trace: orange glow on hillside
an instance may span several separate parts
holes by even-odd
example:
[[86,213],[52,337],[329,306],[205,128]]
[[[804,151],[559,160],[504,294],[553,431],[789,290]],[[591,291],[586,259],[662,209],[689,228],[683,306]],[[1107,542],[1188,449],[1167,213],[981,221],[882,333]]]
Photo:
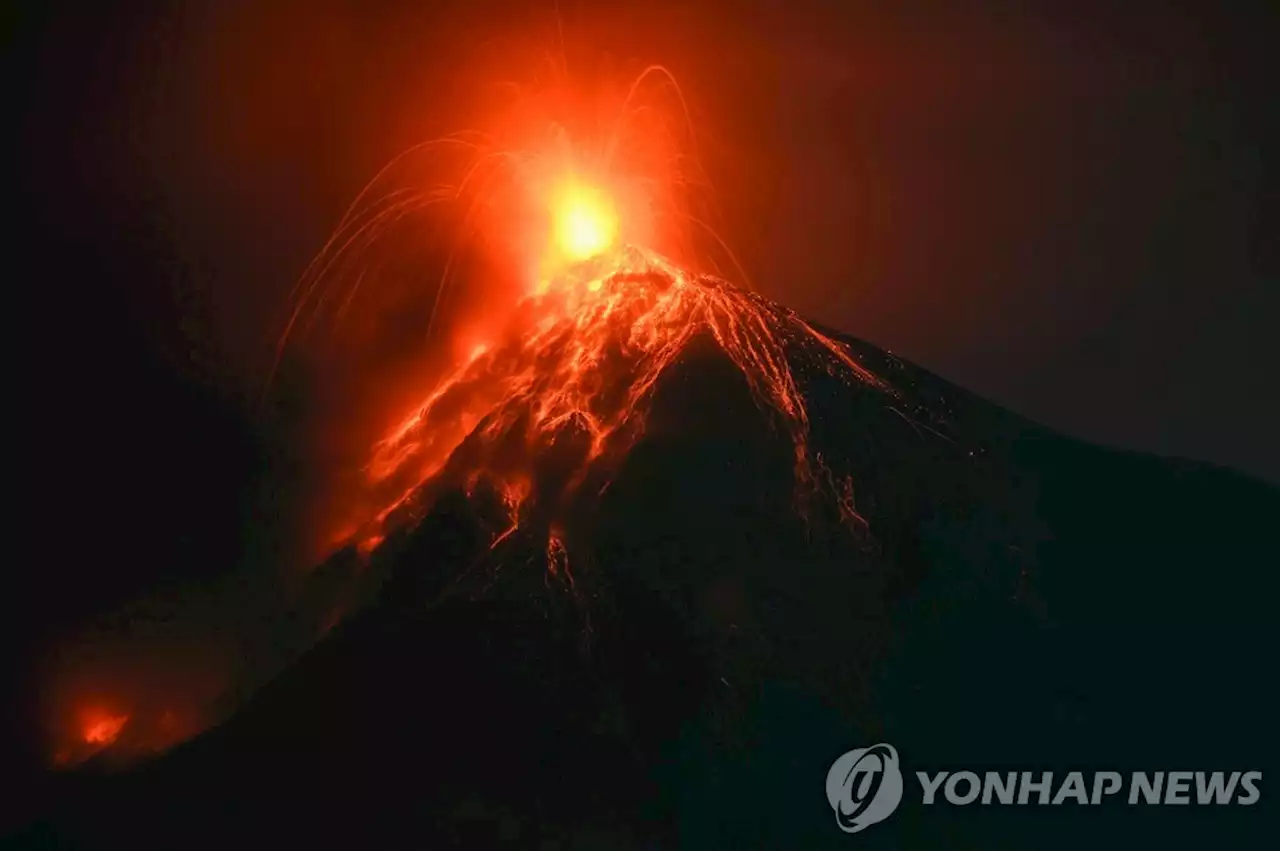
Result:
[[44,728],[54,765],[68,769],[93,758],[117,766],[158,753],[202,730],[215,717],[208,712],[216,698],[225,693],[227,682],[218,652],[210,644],[186,645],[176,633],[153,622],[144,627],[144,606],[132,611],[136,633],[126,637],[101,625],[68,639],[48,658],[42,697]]
[[113,715],[97,712],[87,713],[82,734],[85,743],[93,745],[108,745],[114,742],[128,720],[128,715]]

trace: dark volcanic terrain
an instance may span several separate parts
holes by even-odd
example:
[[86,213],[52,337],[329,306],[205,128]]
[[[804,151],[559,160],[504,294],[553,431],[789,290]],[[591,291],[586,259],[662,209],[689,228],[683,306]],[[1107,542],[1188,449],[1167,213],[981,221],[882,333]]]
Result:
[[[567,569],[548,571],[545,535],[534,525],[489,548],[504,527],[491,494],[451,492],[418,524],[389,537],[363,569],[362,604],[223,723],[153,762],[121,772],[90,764],[57,780],[46,813],[16,838],[20,847],[381,849],[458,847],[776,849],[857,848],[1234,847],[1256,845],[1269,796],[1256,807],[1128,808],[1119,798],[1099,807],[921,807],[915,770],[1265,770],[1273,757],[1274,570],[1280,563],[1280,496],[1275,488],[1225,470],[1090,446],[1055,435],[871,347],[841,337],[861,363],[901,392],[898,400],[797,363],[792,366],[808,404],[811,446],[829,468],[850,476],[861,527],[851,530],[823,503],[797,511],[793,447],[762,413],[741,375],[708,339],[697,338],[659,381],[645,433],[600,497],[576,502],[566,518]],[[885,740],[899,749],[908,786],[899,812],[855,837],[840,832],[823,793],[827,769],[840,753]]]

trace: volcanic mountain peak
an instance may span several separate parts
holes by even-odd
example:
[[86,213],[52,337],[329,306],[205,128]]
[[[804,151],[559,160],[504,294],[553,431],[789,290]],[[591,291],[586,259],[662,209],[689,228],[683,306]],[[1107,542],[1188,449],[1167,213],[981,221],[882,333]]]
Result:
[[[481,481],[501,494],[513,531],[531,512],[553,516],[581,492],[601,493],[619,464],[645,430],[657,381],[684,353],[694,339],[705,335],[736,370],[758,405],[790,443],[800,509],[815,493],[829,496],[847,523],[858,523],[849,481],[837,482],[810,444],[808,407],[792,365],[801,361],[845,382],[892,394],[888,384],[861,365],[844,344],[821,332],[793,312],[716,277],[692,274],[652,251],[626,246],[579,264],[541,284],[521,300],[493,344],[478,346],[431,390],[419,407],[376,445],[366,470],[373,516],[356,538],[365,551],[380,543],[387,528],[421,516],[441,489],[460,486],[471,493]],[[550,552],[561,552],[563,544],[551,538]]]

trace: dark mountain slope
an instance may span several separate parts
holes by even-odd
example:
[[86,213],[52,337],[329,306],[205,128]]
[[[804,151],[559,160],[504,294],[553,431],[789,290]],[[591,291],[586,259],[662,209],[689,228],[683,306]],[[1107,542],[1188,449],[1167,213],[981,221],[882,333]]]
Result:
[[822,790],[827,768],[843,751],[885,740],[899,748],[906,772],[947,768],[1042,770],[1261,770],[1272,761],[1270,667],[1280,494],[1270,486],[1202,465],[1110,451],[1063,439],[856,341],[846,340],[867,367],[903,392],[900,400],[850,386],[802,362],[793,365],[809,405],[812,445],[831,468],[849,472],[863,528],[851,534],[827,504],[797,505],[792,448],[761,413],[740,374],[702,338],[661,378],[646,432],[603,494],[577,502],[567,516],[568,566],[551,572],[536,525],[489,549],[502,525],[485,493],[445,495],[426,519],[385,542],[369,566],[368,602],[222,725],[155,762],[123,774],[69,776],[49,814],[19,839],[32,847],[147,848],[299,847],[308,848],[568,847],[611,848],[1079,847],[1082,842],[1159,847],[1255,845],[1266,806],[1242,808],[922,808],[911,777],[903,807],[887,821],[853,838],[838,831]]

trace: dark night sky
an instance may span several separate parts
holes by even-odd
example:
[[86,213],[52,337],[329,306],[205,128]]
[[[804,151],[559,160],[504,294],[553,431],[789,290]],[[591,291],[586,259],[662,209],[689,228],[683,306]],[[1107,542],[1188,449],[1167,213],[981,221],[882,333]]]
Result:
[[[1270,201],[1263,196],[1268,111],[1264,48],[1275,21],[1235,3],[1154,12],[1144,4],[1036,4],[1040,12],[940,11],[941,3],[890,14],[863,4],[724,4],[695,11],[672,3],[586,14],[587,4],[564,3],[566,35],[625,60],[666,62],[682,77],[696,105],[732,240],[760,289],[812,316],[876,343],[1048,425],[1109,444],[1216,461],[1280,481],[1280,413],[1268,364],[1280,363],[1272,322],[1278,305]],[[485,38],[529,27],[535,38],[547,36],[550,4],[470,4],[470,13],[444,15],[425,4],[323,2],[189,4],[130,17],[47,15],[23,123],[29,210],[46,240],[94,243],[130,271],[77,282],[37,266],[33,273],[70,298],[88,287],[105,310],[127,302],[149,339],[204,381],[234,387],[256,368],[273,309],[363,180],[399,148],[449,128],[450,99],[466,93],[463,59]]]

